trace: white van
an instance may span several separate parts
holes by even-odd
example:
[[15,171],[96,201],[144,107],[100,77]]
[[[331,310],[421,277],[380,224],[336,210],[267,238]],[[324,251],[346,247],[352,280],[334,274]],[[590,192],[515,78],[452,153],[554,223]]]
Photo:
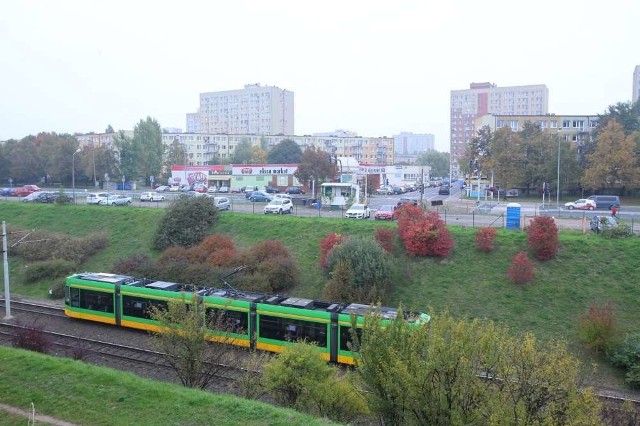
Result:
[[97,193],[88,193],[86,197],[86,204],[96,204],[94,205],[100,204],[100,202],[104,200],[106,202],[110,196],[113,197],[113,196],[106,192],[101,192]]

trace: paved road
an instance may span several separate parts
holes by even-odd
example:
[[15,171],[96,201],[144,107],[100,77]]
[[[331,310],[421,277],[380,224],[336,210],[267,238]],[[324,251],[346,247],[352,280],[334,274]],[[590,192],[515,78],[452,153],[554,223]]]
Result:
[[[427,188],[422,196],[423,205],[429,209],[438,211],[447,224],[457,224],[475,227],[491,226],[496,227],[506,227],[507,202],[488,199],[471,199],[461,198],[460,188],[453,187],[450,195],[438,195],[438,188]],[[588,229],[588,221],[596,214],[609,215],[609,211],[583,211],[557,210],[554,203],[550,206],[532,202],[520,203],[524,223],[531,217],[542,215],[556,217],[559,228]],[[325,206],[321,210],[302,204],[303,200],[308,200],[311,195],[294,195],[294,215],[312,217],[322,217],[343,218],[345,208],[333,210]],[[262,209],[266,203],[253,203],[247,200],[243,194],[214,194],[230,198],[232,211],[254,214],[263,214]],[[412,198],[420,202],[421,196],[418,190],[400,195],[373,195],[369,197],[369,205],[373,211],[385,204],[396,205],[400,198]],[[624,206],[618,213],[621,219],[640,229],[636,222],[640,223],[640,207]],[[148,203],[139,201],[139,194],[149,190],[144,188],[136,191],[114,191],[114,193],[121,193],[132,196],[134,207],[164,208],[169,202]],[[84,204],[85,194],[93,191],[76,188],[76,199],[78,204]],[[180,193],[163,192],[168,201],[179,197]],[[1,197],[2,200],[17,201],[17,197]],[[433,201],[442,201],[442,206],[434,205]],[[65,193],[72,193],[72,189],[65,189]],[[119,208],[117,207],[99,207],[95,208]]]

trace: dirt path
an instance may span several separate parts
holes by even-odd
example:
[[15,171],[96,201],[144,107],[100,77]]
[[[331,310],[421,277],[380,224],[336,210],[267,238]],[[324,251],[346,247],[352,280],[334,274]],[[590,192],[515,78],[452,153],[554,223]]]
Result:
[[30,423],[28,424],[34,424],[38,422],[59,426],[77,426],[73,423],[64,421],[48,416],[35,414],[35,412],[28,412],[15,407],[0,403],[0,410],[2,410],[12,414],[22,416],[29,419]]

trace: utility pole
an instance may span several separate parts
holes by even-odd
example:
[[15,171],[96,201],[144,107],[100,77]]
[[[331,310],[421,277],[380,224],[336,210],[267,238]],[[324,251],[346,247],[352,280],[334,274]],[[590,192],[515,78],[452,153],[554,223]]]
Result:
[[420,207],[423,208],[424,187],[424,168],[422,165],[421,170],[420,189]]
[[9,277],[8,252],[6,225],[5,220],[2,223],[2,235],[3,257],[4,279],[4,286],[5,308],[5,315],[4,319],[8,320],[12,318],[11,314],[10,303]]

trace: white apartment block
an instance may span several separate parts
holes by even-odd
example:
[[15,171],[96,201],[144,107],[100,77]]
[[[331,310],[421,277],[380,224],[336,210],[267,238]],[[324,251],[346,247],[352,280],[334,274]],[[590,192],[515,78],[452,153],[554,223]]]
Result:
[[113,143],[113,139],[121,133],[119,132],[123,132],[125,136],[132,138],[135,132],[129,130],[120,131],[111,133],[88,134],[80,135],[75,135],[79,143],[79,147],[94,146],[102,146],[111,147]]
[[258,84],[250,84],[239,90],[201,93],[198,112],[186,114],[187,132],[199,133],[236,135],[240,134],[259,135],[285,135],[294,134],[294,93],[274,86],[262,86]]
[[598,126],[599,118],[597,115],[558,115],[554,114],[538,115],[495,115],[489,114],[475,119],[475,127],[479,129],[484,126],[488,126],[492,132],[504,127],[509,127],[515,132],[522,131],[526,122],[530,122],[539,126],[543,131],[550,132],[564,140],[572,142],[579,146],[590,139],[593,131]]
[[549,94],[546,85],[532,85],[505,87],[499,87],[492,83],[471,83],[469,89],[459,90],[452,90],[450,96],[450,150],[452,162],[452,174],[455,176],[459,175],[459,160],[464,157],[468,144],[476,135],[478,129],[475,125],[475,120],[479,117],[489,114],[500,115],[544,115],[548,113],[548,102]]
[[632,99],[633,103],[637,103],[640,98],[640,65],[637,65],[634,70],[633,79],[633,90]]
[[303,152],[307,147],[318,147],[333,157],[347,157],[356,159],[360,164],[377,165],[393,165],[395,160],[393,150],[394,140],[389,138],[344,137],[332,136],[288,136],[241,134],[234,135],[215,133],[163,133],[162,138],[163,144],[169,145],[177,141],[185,146],[188,157],[188,165],[197,166],[231,161],[235,152],[235,148],[240,142],[248,141],[255,145],[264,144],[268,147],[272,147],[285,139],[290,139],[297,143]]

